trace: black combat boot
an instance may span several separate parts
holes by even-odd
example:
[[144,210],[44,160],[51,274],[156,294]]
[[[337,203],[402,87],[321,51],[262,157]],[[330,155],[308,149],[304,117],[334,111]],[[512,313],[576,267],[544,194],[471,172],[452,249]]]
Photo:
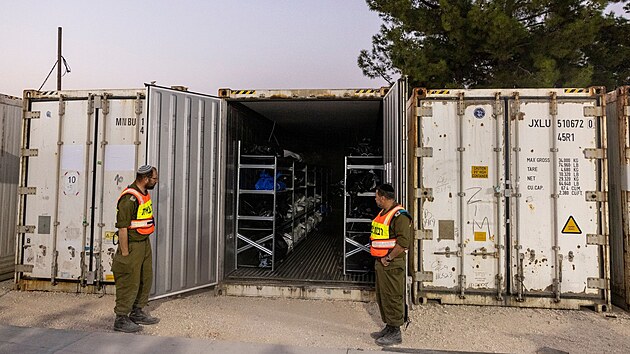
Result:
[[137,324],[148,325],[157,324],[160,320],[159,318],[151,316],[144,312],[142,309],[138,308],[134,308],[130,315],[129,316],[130,319]]
[[129,333],[133,333],[142,330],[141,326],[133,322],[128,316],[124,315],[117,315],[115,320],[113,330],[117,331]]
[[373,339],[377,339],[382,337],[388,333],[393,327],[387,325],[380,331],[376,332],[372,332],[370,335]]
[[389,346],[402,343],[402,338],[401,334],[400,327],[394,327],[392,326],[390,331],[383,336],[377,339],[376,340],[376,344],[383,346]]

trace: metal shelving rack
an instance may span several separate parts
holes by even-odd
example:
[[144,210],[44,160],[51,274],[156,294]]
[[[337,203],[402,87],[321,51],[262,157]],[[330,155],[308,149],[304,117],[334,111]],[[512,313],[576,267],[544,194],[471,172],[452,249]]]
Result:
[[[277,171],[293,170],[293,165],[289,166],[279,165],[281,159],[272,155],[242,155],[241,144],[239,140],[238,147],[238,159],[237,164],[238,168],[236,185],[237,189],[236,213],[236,230],[237,236],[235,242],[236,255],[235,260],[237,269],[239,265],[239,254],[253,248],[255,248],[264,253],[271,256],[271,270],[273,271],[275,267],[275,236],[278,229],[277,218],[277,201],[279,193],[293,192],[294,187],[288,188],[282,191],[277,191]],[[255,195],[273,198],[272,211],[272,216],[261,216],[241,215],[241,202],[244,195]],[[242,172],[248,170],[263,170],[272,171],[273,175],[273,189],[268,190],[242,189],[241,185]],[[265,235],[255,240],[249,236],[244,235],[243,231],[268,231]],[[243,226],[240,221],[252,221],[257,226]],[[245,243],[243,247],[238,247],[239,240]],[[264,245],[270,241],[271,247]]]
[[[353,196],[348,193],[347,186],[349,172],[353,170],[376,170],[383,171],[384,167],[382,163],[382,156],[345,156],[345,163],[344,188],[344,242],[343,251],[344,257],[343,262],[344,276],[349,271],[366,271],[361,269],[348,269],[348,258],[354,255],[363,252],[370,254],[369,243],[369,239],[370,231],[362,231],[348,230],[348,224],[358,223],[371,224],[372,219],[364,218],[350,218],[348,215],[354,201]],[[375,192],[372,191],[368,192],[356,193],[356,198],[370,197],[375,198]],[[356,241],[349,235],[367,235],[365,244]],[[349,250],[349,245],[353,247]],[[367,230],[371,229],[368,226]]]
[[[239,255],[248,250],[255,248],[271,257],[271,271],[275,270],[276,263],[275,250],[276,241],[275,237],[284,237],[284,233],[289,227],[292,240],[289,252],[293,250],[313,229],[308,226],[308,218],[316,212],[322,203],[308,201],[310,197],[314,197],[319,187],[316,170],[312,167],[271,155],[243,155],[240,140],[238,144],[237,177],[236,185],[238,197],[236,203],[237,214],[235,227],[237,235],[235,242],[236,255],[235,260],[236,268],[246,264],[239,264]],[[245,195],[257,195],[264,198],[273,198],[273,212],[271,216],[261,216],[241,215],[241,205]],[[249,170],[266,170],[273,174],[273,189],[265,190],[245,189],[241,188],[241,180],[243,172]],[[284,193],[291,193],[290,198],[291,218],[283,221],[278,220],[278,211],[277,207],[279,196]],[[277,190],[278,182],[278,172],[288,173],[289,181],[285,189],[281,191]],[[296,207],[296,202],[298,194],[303,194],[305,198],[304,210],[298,213]],[[297,238],[297,229],[301,220],[305,226],[304,237]],[[244,234],[248,231],[256,231],[265,232],[264,236],[255,238]],[[304,181],[299,185],[295,184],[297,175],[303,173]],[[240,221],[248,221],[249,225],[243,225]]]

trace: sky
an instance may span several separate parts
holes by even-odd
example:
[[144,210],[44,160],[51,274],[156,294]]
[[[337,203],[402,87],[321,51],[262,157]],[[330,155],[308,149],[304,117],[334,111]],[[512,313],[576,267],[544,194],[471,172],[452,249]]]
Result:
[[[388,84],[383,80],[366,78],[356,64],[360,49],[371,49],[371,36],[378,32],[381,22],[377,14],[369,10],[364,0],[242,0],[236,1],[196,0],[141,0],[127,1],[111,0],[103,2],[81,0],[37,1],[4,1],[0,17],[1,48],[0,55],[0,93],[21,97],[24,89],[38,89],[57,60],[57,27],[63,27],[63,55],[72,70],[62,78],[62,89],[85,89],[138,88],[151,81],[163,86],[182,85],[193,91],[216,95],[219,88],[246,89],[299,88],[377,88]],[[56,90],[56,69],[42,89]]]
[[[364,0],[239,0],[233,1],[203,0],[112,0],[101,2],[84,0],[22,1],[3,0],[0,16],[0,93],[21,97],[24,89],[39,89],[57,59],[57,27],[63,27],[63,55],[72,71],[62,78],[62,89],[118,89],[139,88],[151,81],[163,86],[184,85],[192,91],[215,95],[219,88],[245,89],[340,88],[377,88],[388,85],[384,80],[366,78],[356,64],[360,49],[371,49],[371,37],[378,32],[381,22],[377,14],[369,10]],[[55,70],[41,90],[56,90]],[[621,12],[621,4],[610,8]]]

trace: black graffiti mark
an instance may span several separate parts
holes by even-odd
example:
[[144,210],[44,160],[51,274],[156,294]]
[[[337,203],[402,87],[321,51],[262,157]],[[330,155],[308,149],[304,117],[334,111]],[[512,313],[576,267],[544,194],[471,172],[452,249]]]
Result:
[[487,235],[491,235],[490,226],[488,217],[484,217],[480,225],[477,221],[473,219],[473,223],[472,227],[473,235],[476,230],[482,230],[482,232],[485,224],[487,228]]

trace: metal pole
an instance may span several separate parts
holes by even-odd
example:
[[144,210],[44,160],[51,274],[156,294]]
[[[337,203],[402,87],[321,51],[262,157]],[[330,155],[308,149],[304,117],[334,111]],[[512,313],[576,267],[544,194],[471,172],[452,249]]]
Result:
[[57,91],[60,91],[62,88],[61,79],[62,75],[62,71],[61,67],[62,63],[61,61],[62,55],[62,27],[58,27],[58,41],[57,62]]

